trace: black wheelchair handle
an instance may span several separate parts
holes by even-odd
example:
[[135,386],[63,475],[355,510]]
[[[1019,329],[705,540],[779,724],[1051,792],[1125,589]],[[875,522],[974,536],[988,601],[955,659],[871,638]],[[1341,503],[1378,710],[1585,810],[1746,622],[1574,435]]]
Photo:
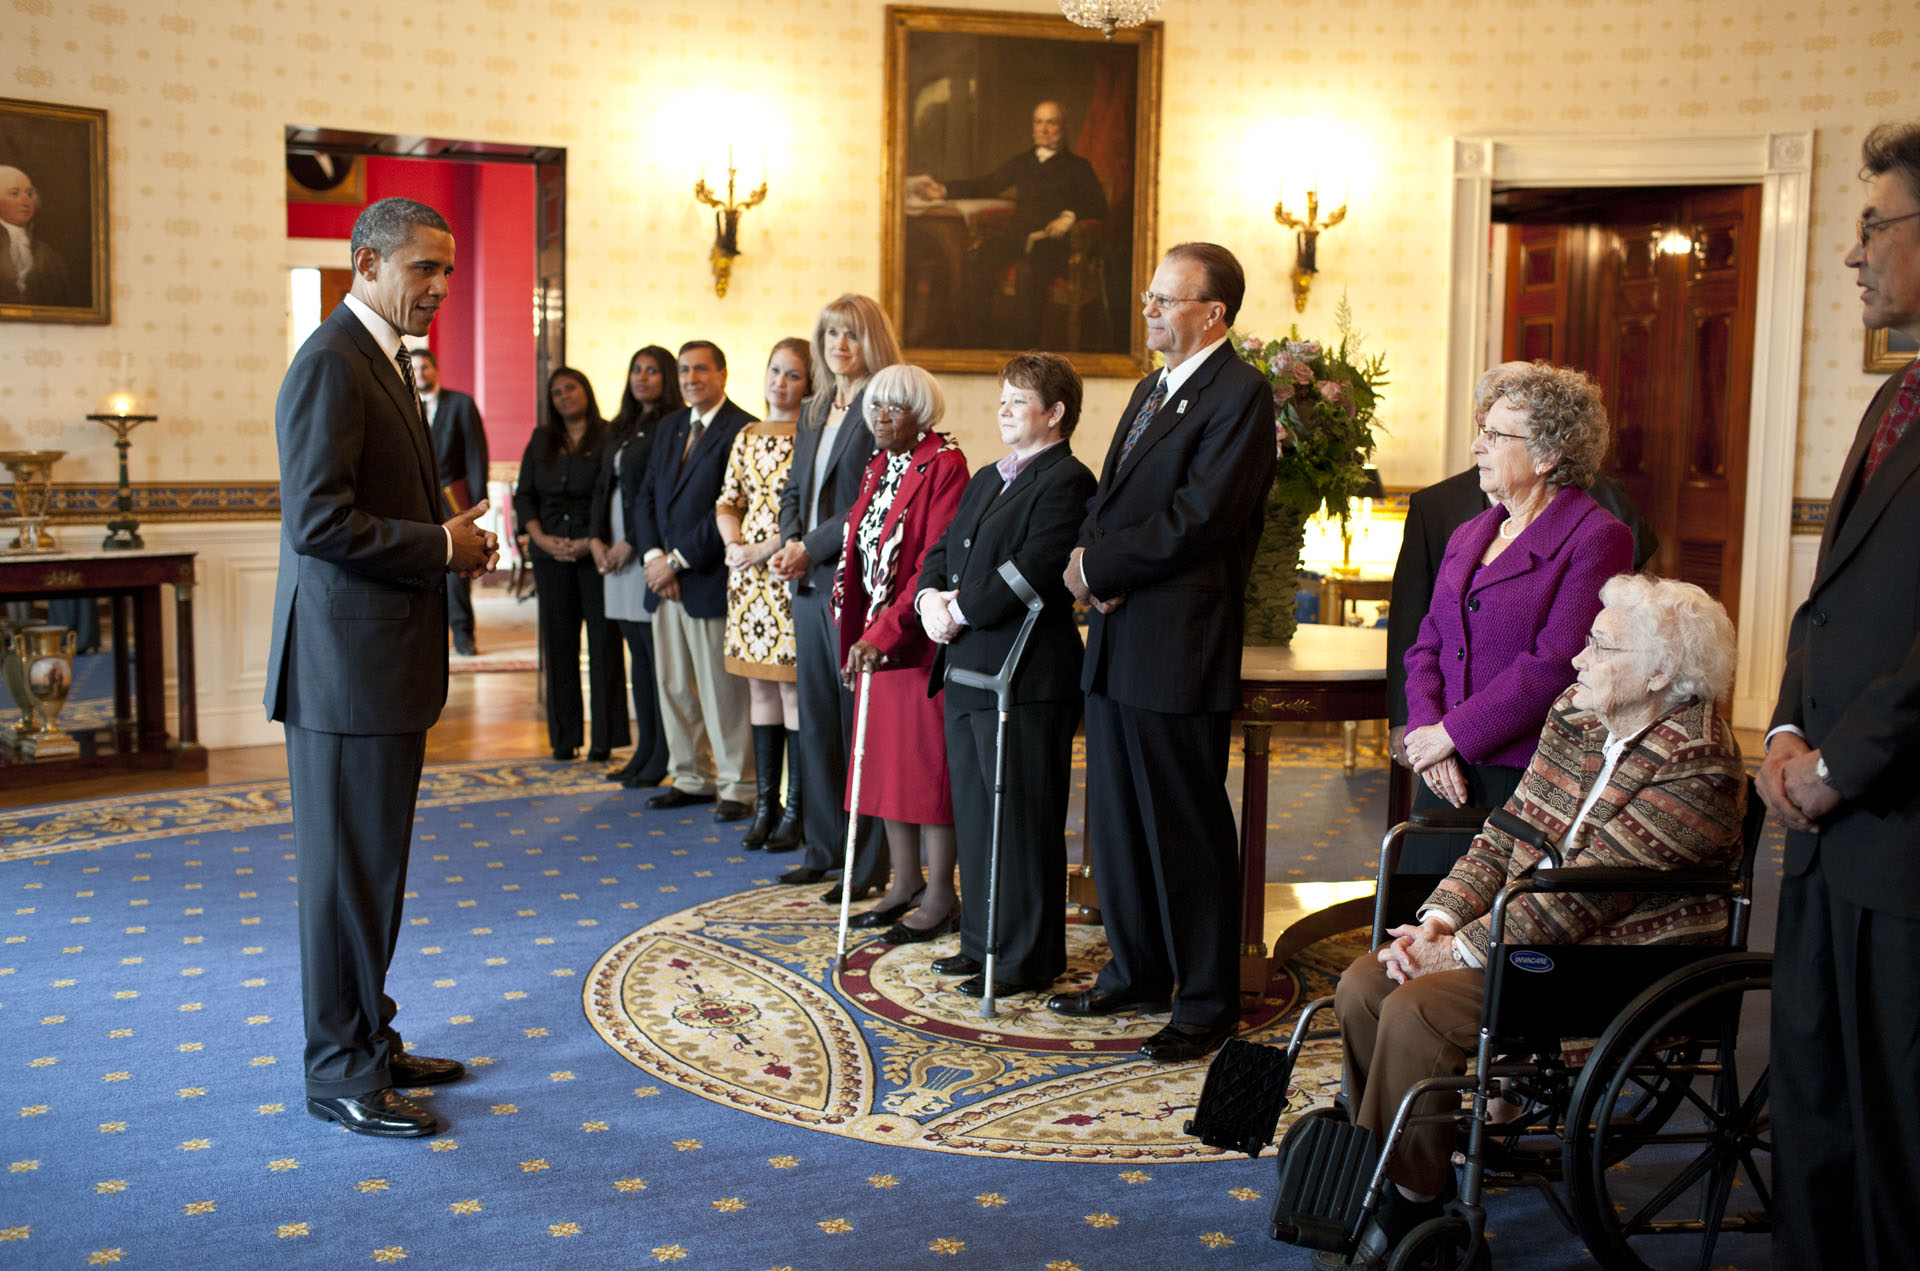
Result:
[[1564,863],[1559,848],[1545,831],[1530,824],[1503,807],[1493,811],[1487,818],[1486,824],[1543,853],[1558,868]]

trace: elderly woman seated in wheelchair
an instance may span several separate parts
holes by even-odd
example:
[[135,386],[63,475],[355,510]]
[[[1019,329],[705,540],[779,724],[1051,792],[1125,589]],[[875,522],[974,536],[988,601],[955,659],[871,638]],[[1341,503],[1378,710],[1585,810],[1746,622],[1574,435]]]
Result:
[[[1495,898],[1513,880],[1554,867],[1717,871],[1731,875],[1740,862],[1746,783],[1738,745],[1713,704],[1731,688],[1735,635],[1722,605],[1691,584],[1624,574],[1607,581],[1585,648],[1573,659],[1577,680],[1552,708],[1518,792],[1419,908],[1414,923],[1389,929],[1386,943],[1358,958],[1340,978],[1335,1001],[1354,1122],[1386,1144],[1403,1096],[1420,1079],[1465,1072],[1481,1029]],[[1505,907],[1503,946],[1710,944],[1725,942],[1730,914],[1727,896],[1558,891],[1513,895]],[[1458,1095],[1437,1093],[1417,1099],[1388,1152],[1385,1186],[1348,1262],[1323,1252],[1321,1265],[1364,1266],[1379,1260],[1417,1226],[1438,1216],[1455,1191],[1450,1159],[1456,1128],[1446,1116],[1422,1123],[1420,1114],[1448,1110]]]

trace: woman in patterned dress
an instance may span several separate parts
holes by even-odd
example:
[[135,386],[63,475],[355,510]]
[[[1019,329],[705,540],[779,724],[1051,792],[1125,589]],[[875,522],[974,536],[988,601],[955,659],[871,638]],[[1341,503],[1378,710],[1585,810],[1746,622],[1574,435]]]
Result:
[[[882,939],[892,944],[923,942],[956,930],[960,906],[954,879],[957,850],[944,730],[944,692],[928,693],[928,675],[936,651],[914,611],[914,592],[926,556],[951,523],[970,474],[960,447],[934,429],[944,413],[943,393],[934,377],[917,366],[898,364],[878,371],[868,383],[866,413],[877,448],[849,513],[833,592],[845,681],[870,696],[858,804],[848,811],[883,819],[892,868],[890,888],[854,926],[887,929]],[[923,843],[928,863],[924,883],[919,862]]]
[[790,337],[775,343],[766,370],[767,418],[743,428],[734,440],[715,514],[729,569],[727,622],[724,656],[726,671],[748,680],[757,792],[754,816],[741,845],[750,850],[786,851],[799,846],[799,788],[790,773],[784,810],[779,794],[783,750],[796,757],[797,707],[794,636],[789,589],[766,565],[780,545],[779,500],[792,462],[795,426],[801,404],[810,390],[810,346],[805,339]]

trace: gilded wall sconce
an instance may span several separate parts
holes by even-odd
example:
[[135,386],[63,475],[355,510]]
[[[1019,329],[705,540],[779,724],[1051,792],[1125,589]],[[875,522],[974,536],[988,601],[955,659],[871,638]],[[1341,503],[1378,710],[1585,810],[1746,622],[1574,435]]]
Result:
[[742,200],[736,197],[737,170],[734,165],[733,150],[731,144],[728,150],[726,196],[724,200],[718,197],[703,176],[697,181],[694,193],[697,201],[715,209],[716,236],[710,255],[717,296],[724,297],[729,289],[732,261],[741,254],[738,243],[740,218],[745,211],[760,204],[766,198],[767,186],[765,179]]
[[1296,312],[1305,312],[1312,280],[1317,271],[1317,240],[1320,233],[1341,223],[1348,209],[1344,202],[1328,216],[1324,222],[1318,220],[1318,192],[1309,190],[1306,195],[1306,216],[1304,221],[1287,213],[1283,200],[1275,204],[1274,213],[1276,222],[1296,230],[1296,262],[1291,274]]

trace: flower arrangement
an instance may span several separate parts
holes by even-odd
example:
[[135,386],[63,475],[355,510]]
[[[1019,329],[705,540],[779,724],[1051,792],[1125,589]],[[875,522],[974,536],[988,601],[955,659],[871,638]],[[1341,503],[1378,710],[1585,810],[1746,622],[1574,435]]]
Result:
[[1381,389],[1388,385],[1383,355],[1362,356],[1359,348],[1365,337],[1352,330],[1351,312],[1343,297],[1335,315],[1340,344],[1331,350],[1319,342],[1301,339],[1297,328],[1291,329],[1287,340],[1262,341],[1258,337],[1231,332],[1235,352],[1267,378],[1274,390],[1279,454],[1272,498],[1310,515],[1323,504],[1345,523],[1350,501],[1364,485],[1363,471],[1374,449],[1373,424]]

